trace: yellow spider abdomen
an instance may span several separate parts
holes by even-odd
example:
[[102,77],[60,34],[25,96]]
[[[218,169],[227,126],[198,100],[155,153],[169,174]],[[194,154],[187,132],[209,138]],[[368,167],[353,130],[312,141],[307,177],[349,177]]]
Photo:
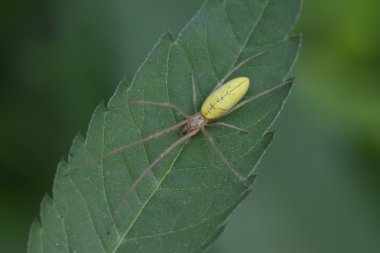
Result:
[[249,87],[249,78],[245,77],[240,77],[233,79],[224,84],[209,95],[203,104],[201,108],[201,113],[206,120],[211,120],[216,119],[221,116],[238,103],[246,93]]

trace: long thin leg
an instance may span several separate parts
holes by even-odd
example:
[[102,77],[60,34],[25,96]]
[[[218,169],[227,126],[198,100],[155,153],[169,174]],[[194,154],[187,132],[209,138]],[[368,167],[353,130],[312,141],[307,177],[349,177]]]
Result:
[[238,173],[238,171],[234,168],[223,154],[216,144],[211,134],[203,127],[204,128],[201,128],[202,133],[206,136],[207,139],[213,147],[218,155],[233,174],[240,182],[244,182],[246,179]]
[[223,122],[213,122],[215,123],[210,123],[206,125],[209,126],[222,126],[236,130],[243,132],[250,133],[250,131],[246,129],[240,128],[234,125]]
[[187,113],[178,106],[176,104],[168,102],[158,102],[141,100],[137,100],[129,103],[117,105],[111,107],[107,110],[112,110],[116,108],[125,107],[129,107],[133,106],[137,104],[147,105],[163,107],[169,107],[175,110],[179,113],[186,117],[189,117],[189,114]]
[[171,127],[164,129],[160,131],[147,136],[148,137],[143,138],[142,140],[136,141],[127,145],[122,146],[107,153],[102,157],[102,160],[111,156],[122,151],[124,151],[128,149],[137,145],[143,144],[144,142],[157,138],[161,136],[177,129],[186,123],[186,120],[185,120]]
[[193,112],[196,113],[197,111],[197,99],[196,95],[197,96],[196,92],[195,79],[193,71],[192,73],[192,87],[193,103]]
[[294,80],[295,79],[290,79],[286,81],[276,85],[264,91],[249,98],[239,103],[232,108],[224,114],[223,114],[221,118],[226,116],[228,115],[237,109],[243,106],[248,103],[252,102],[252,101],[269,93],[286,85],[292,84]]
[[142,144],[148,141],[159,137],[177,129],[184,125],[186,123],[186,119],[177,124],[168,128],[162,130],[149,135],[141,140],[137,141],[131,143],[117,148],[109,152],[102,156],[89,161],[83,165],[74,168],[70,173],[77,171],[79,169],[84,168],[90,165],[95,164],[98,162],[110,157],[111,156],[117,153],[128,150],[130,148],[134,147],[134,146]]
[[110,232],[110,228],[114,225],[122,207],[123,207],[131,193],[133,192],[144,177],[150,172],[151,172],[153,167],[166,156],[175,148],[180,145],[184,143],[188,140],[193,136],[198,133],[198,131],[194,131],[182,137],[165,149],[149,166],[144,169],[144,170],[124,195],[120,203],[116,209],[112,218],[112,221],[108,230]]
[[242,61],[229,71],[217,84],[214,88],[213,91],[215,90],[223,84],[224,84],[227,79],[236,71],[246,64],[252,61],[258,57],[263,55],[269,52],[267,51],[263,51],[258,53],[257,54],[250,57]]

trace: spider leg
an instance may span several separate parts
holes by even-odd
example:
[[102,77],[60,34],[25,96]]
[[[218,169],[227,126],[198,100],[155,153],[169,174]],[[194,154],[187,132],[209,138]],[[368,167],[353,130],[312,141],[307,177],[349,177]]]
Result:
[[110,230],[115,223],[117,218],[119,215],[122,207],[123,207],[131,193],[132,193],[147,174],[152,171],[153,167],[166,156],[175,148],[180,145],[186,142],[193,136],[199,132],[200,131],[193,131],[177,140],[177,141],[173,143],[164,150],[162,152],[152,163],[148,165],[124,195],[120,203],[114,212],[108,231],[109,234]]
[[265,54],[269,52],[267,51],[263,51],[258,53],[257,54],[250,57],[242,61],[229,71],[216,85],[213,90],[213,91],[215,90],[223,84],[224,84],[227,79],[235,72],[243,66],[248,63],[252,61],[260,56],[264,55]]
[[207,140],[208,140],[224,163],[238,180],[240,181],[238,182],[245,182],[246,180],[247,179],[239,174],[239,173],[230,163],[219,148],[218,147],[211,134],[203,127],[204,128],[201,128],[202,133],[206,136]]
[[123,146],[121,146],[111,151],[100,157],[94,159],[87,162],[81,166],[75,167],[68,173],[72,173],[80,169],[95,164],[103,160],[108,158],[113,155],[123,151],[125,151],[133,147],[144,143],[148,141],[159,137],[175,130],[179,128],[185,124],[187,120],[184,120],[175,125],[165,129],[159,131],[149,135],[141,140],[139,140]]
[[187,120],[184,120],[177,124],[168,128],[161,130],[150,135],[149,135],[141,140],[133,142],[129,144],[122,146],[107,153],[102,157],[102,160],[111,156],[122,151],[124,151],[130,148],[144,143],[148,141],[159,137],[170,132],[175,130],[179,128],[185,124]]
[[186,123],[186,120],[184,120],[179,123],[173,126],[167,128],[160,131],[147,136],[144,139],[137,141],[131,143],[120,147],[109,152],[102,157],[101,156],[101,160],[102,160],[120,152],[131,148],[137,145],[143,144],[143,143],[148,141],[159,137],[163,135],[171,132],[181,127],[182,126]]
[[111,107],[107,110],[112,110],[118,108],[125,107],[129,107],[133,106],[137,104],[152,106],[167,107],[171,108],[175,110],[179,113],[186,117],[189,117],[190,115],[180,108],[180,107],[173,103],[167,102],[158,102],[141,100],[137,100],[129,103],[117,105]]
[[193,103],[193,112],[196,113],[197,111],[197,98],[195,82],[196,82],[195,79],[193,71],[192,74],[192,87]]
[[206,125],[209,126],[222,126],[236,130],[247,133],[250,133],[250,131],[246,129],[240,128],[234,125],[228,123],[222,122],[213,122],[215,123],[210,123]]

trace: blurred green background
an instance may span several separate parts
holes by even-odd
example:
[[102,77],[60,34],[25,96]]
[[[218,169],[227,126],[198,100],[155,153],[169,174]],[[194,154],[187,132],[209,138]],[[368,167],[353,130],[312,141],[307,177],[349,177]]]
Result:
[[[301,18],[294,33],[303,32],[304,41],[300,57],[293,74],[297,77],[295,87],[286,107],[273,128],[277,130],[277,136],[258,169],[260,175],[253,192],[229,220],[229,226],[212,248],[213,253],[240,252],[244,253],[301,252],[380,252],[380,42],[380,2],[375,0],[324,0],[316,1],[306,0]],[[74,1],[42,0],[0,1],[0,116],[0,253],[25,252],[30,223],[38,216],[40,202],[44,193],[50,191],[57,162],[67,154],[72,140],[78,131],[85,132],[94,109],[101,100],[107,101],[124,75],[130,80],[162,32],[169,28],[176,35],[201,5],[202,0],[78,0]]]

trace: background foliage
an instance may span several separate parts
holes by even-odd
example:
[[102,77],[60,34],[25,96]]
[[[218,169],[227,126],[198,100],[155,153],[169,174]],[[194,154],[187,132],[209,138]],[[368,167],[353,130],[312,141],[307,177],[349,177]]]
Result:
[[[306,1],[297,30],[304,32],[304,45],[295,72],[297,78],[295,88],[287,107],[274,127],[277,131],[277,136],[259,169],[260,175],[253,193],[238,211],[234,213],[225,232],[215,245],[213,252],[230,252],[237,249],[241,252],[376,252],[380,249],[380,188],[378,183],[380,176],[380,116],[380,75],[378,70],[380,55],[380,36],[377,27],[380,18],[377,14],[380,2],[373,0]],[[62,155],[66,154],[73,138],[79,129],[84,133],[93,110],[100,100],[107,100],[124,74],[130,79],[160,34],[168,27],[176,34],[204,1],[168,0],[156,0],[74,1],[21,0],[0,2],[0,64],[2,71],[0,78],[0,112],[2,116],[0,127],[0,252],[24,252],[30,224],[38,214],[40,199],[51,187],[56,166]]]

